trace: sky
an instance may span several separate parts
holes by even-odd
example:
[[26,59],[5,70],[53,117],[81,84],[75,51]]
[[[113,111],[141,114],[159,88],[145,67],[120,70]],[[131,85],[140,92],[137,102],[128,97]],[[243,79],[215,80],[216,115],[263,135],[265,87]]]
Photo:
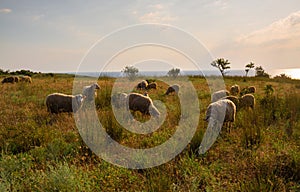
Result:
[[[126,27],[149,23],[161,24],[179,29],[196,38],[211,55],[211,59],[224,58],[230,61],[231,69],[244,69],[246,64],[254,62],[256,66],[262,66],[267,72],[271,73],[276,70],[295,68],[300,68],[300,0],[254,0],[250,1],[230,0],[189,0],[185,1],[173,0],[158,1],[136,0],[121,1],[69,0],[55,0],[51,1],[41,0],[28,0],[24,1],[12,0],[0,0],[0,68],[11,71],[23,69],[45,72],[72,72],[81,68],[85,70],[93,70],[102,68],[98,66],[94,68],[83,68],[84,60],[97,42],[115,32]],[[140,62],[147,63],[152,63],[151,66],[155,66],[154,61],[162,61],[168,66],[181,65],[180,69],[189,66],[178,52],[167,49],[163,51],[157,51],[163,48],[142,46],[139,50],[135,47],[122,54],[107,66],[113,70],[119,70],[125,65],[129,65]],[[99,57],[113,51],[118,44],[118,37],[114,37],[107,49],[97,53]],[[168,38],[182,44],[176,49],[183,50],[191,45],[177,37],[168,37]],[[133,31],[124,38],[129,42],[138,38]],[[141,38],[146,39],[151,36],[150,31],[145,29],[144,34]],[[136,57],[141,54],[143,57],[132,60],[132,57]],[[96,62],[90,65],[104,65]],[[143,62],[148,59],[152,62]],[[179,64],[174,61],[180,61]]]

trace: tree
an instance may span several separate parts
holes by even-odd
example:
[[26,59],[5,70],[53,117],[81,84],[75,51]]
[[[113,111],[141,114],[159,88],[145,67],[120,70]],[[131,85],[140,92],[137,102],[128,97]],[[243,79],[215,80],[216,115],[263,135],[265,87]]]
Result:
[[265,70],[261,67],[263,66],[259,66],[255,68],[256,72],[256,75],[254,76],[259,77],[265,77],[269,78],[271,76],[269,74],[265,72]]
[[255,67],[253,62],[251,62],[245,66],[246,77],[247,77],[249,70]]
[[133,80],[137,77],[139,70],[133,66],[127,66],[120,72],[122,72],[126,75],[125,76],[129,78],[129,80]]
[[224,59],[225,58],[220,58],[215,60],[210,64],[214,67],[218,68],[220,71],[223,77],[224,77],[226,73],[225,70],[230,69],[230,63],[229,61]]
[[176,68],[172,68],[172,69],[168,71],[168,76],[176,78],[179,74],[180,73],[180,69],[178,68],[174,69]]

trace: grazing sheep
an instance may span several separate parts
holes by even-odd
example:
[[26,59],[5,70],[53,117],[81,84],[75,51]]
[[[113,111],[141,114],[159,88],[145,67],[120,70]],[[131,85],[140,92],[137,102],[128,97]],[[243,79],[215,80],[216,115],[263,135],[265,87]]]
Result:
[[25,82],[32,83],[32,78],[29,76],[25,76],[21,75],[23,76],[19,76],[19,81],[21,82]]
[[138,82],[137,89],[144,89],[145,90],[147,88],[148,84],[149,83],[145,80],[141,81],[139,84]]
[[256,88],[254,86],[251,86],[243,88],[241,92],[240,91],[240,96],[242,96],[246,94],[253,93],[257,92],[256,91]]
[[[230,130],[231,124],[235,121],[236,109],[236,108],[235,104],[231,101],[227,99],[223,99],[219,100],[210,104],[207,109],[206,113],[206,117],[205,119],[206,121],[210,121],[211,120],[216,121],[221,124],[225,123],[229,123],[228,126],[230,132]],[[226,112],[225,113],[225,114],[222,113]]]
[[16,83],[20,81],[20,78],[18,76],[14,76],[14,80]]
[[212,102],[215,102],[219,100],[224,97],[229,96],[229,92],[226,90],[219,90],[221,91],[214,92],[212,95]]
[[46,105],[49,112],[53,113],[68,112],[72,112],[76,113],[81,107],[84,100],[84,96],[80,94],[73,96],[75,95],[68,95],[60,93],[52,93],[54,94],[49,94],[46,98]]
[[237,111],[239,108],[239,102],[240,102],[238,97],[234,96],[227,96],[220,99],[226,99],[231,100],[236,106]]
[[254,86],[250,86],[249,88],[248,86],[248,93],[255,93],[256,92],[256,88]]
[[93,84],[88,86],[85,86],[83,89],[83,95],[86,96],[86,100],[89,102],[93,101],[95,96],[97,96],[97,92],[94,90],[99,89],[100,89],[100,86],[96,83]]
[[240,89],[239,85],[235,84],[236,85],[231,86],[230,90],[230,94],[234,96],[238,95],[240,91]]
[[2,80],[2,84],[7,83],[13,83],[18,82],[19,79],[17,77],[13,76],[8,76],[10,77],[6,77]]
[[157,89],[157,83],[155,82],[151,82],[153,83],[149,83],[147,87],[147,89]]
[[173,85],[168,87],[167,91],[166,91],[165,95],[167,95],[171,93],[176,93],[177,94],[179,90],[179,85],[175,84]]
[[157,117],[161,114],[160,113],[156,107],[154,105],[151,98],[138,93],[131,93],[127,95],[126,99],[128,99],[129,103],[129,109],[135,111],[139,111],[144,114],[150,114],[156,117]]
[[243,95],[239,100],[240,106],[242,108],[246,108],[250,107],[250,108],[254,109],[255,103],[255,97],[251,94],[247,94]]

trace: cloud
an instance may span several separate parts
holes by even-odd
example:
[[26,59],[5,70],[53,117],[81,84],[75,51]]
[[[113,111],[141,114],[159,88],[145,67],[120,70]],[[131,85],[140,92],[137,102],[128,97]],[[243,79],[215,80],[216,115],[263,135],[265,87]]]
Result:
[[139,17],[139,19],[141,22],[154,23],[165,23],[176,20],[176,17],[173,17],[167,14],[157,11],[153,12],[150,12],[143,15]]
[[219,7],[220,9],[224,9],[228,8],[228,1],[226,0],[217,0],[213,2],[213,6]]
[[39,21],[45,17],[45,15],[43,14],[39,15],[36,15],[32,16],[32,20],[35,21]]
[[0,13],[5,14],[11,13],[12,11],[13,10],[6,8],[2,8],[4,9],[0,9]]
[[237,39],[237,42],[250,45],[271,45],[271,46],[275,45],[286,46],[288,45],[299,46],[300,38],[300,11],[292,13],[291,14],[284,18],[278,20],[263,28],[259,30],[254,31],[248,34],[242,36]]
[[171,16],[171,14],[167,5],[159,4],[155,4],[153,5],[149,5],[144,12],[145,13],[140,14],[136,11],[133,11],[132,14],[138,16],[138,20],[141,22],[146,23],[169,23],[169,22],[177,20],[177,17]]

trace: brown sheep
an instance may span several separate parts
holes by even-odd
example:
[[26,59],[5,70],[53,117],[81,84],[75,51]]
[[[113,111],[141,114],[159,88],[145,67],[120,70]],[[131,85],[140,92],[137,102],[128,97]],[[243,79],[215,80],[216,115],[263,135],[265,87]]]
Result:
[[138,82],[137,89],[143,90],[141,89],[145,90],[147,88],[148,84],[149,83],[145,80],[141,81],[139,84]]
[[237,111],[239,108],[239,104],[240,100],[239,102],[240,99],[238,97],[234,96],[227,96],[220,99],[226,99],[231,100],[236,106]]
[[16,82],[17,83],[18,82],[18,78],[14,76],[8,76],[10,77],[6,77],[2,80],[2,84],[7,83],[15,83]]
[[241,92],[240,91],[240,96],[242,96],[246,94],[253,93],[257,92],[256,91],[256,88],[254,86],[251,86],[243,88]]
[[256,92],[256,88],[254,86],[250,86],[249,88],[248,86],[248,93],[255,93]]
[[153,83],[149,83],[147,87],[147,89],[157,89],[157,83],[155,82],[151,82]]
[[68,95],[60,93],[52,93],[54,94],[49,94],[46,98],[46,104],[47,108],[50,113],[72,112],[76,113],[81,107],[84,99],[85,98],[83,95],[79,94],[74,96],[75,95]]
[[240,89],[239,85],[235,84],[236,85],[231,86],[230,90],[230,94],[234,96],[238,95],[240,93]]
[[247,95],[243,95],[239,100],[240,106],[242,108],[246,108],[250,107],[250,108],[254,109],[255,105],[255,97],[251,94],[245,94]]
[[131,93],[127,95],[127,97],[129,104],[129,109],[135,111],[139,111],[144,114],[150,114],[156,117],[160,115],[160,113],[156,107],[154,105],[150,97],[142,95],[143,94],[135,93]]
[[179,90],[179,85],[175,84],[173,85],[168,87],[167,91],[166,91],[165,95],[167,95],[171,93],[173,93],[177,94]]

